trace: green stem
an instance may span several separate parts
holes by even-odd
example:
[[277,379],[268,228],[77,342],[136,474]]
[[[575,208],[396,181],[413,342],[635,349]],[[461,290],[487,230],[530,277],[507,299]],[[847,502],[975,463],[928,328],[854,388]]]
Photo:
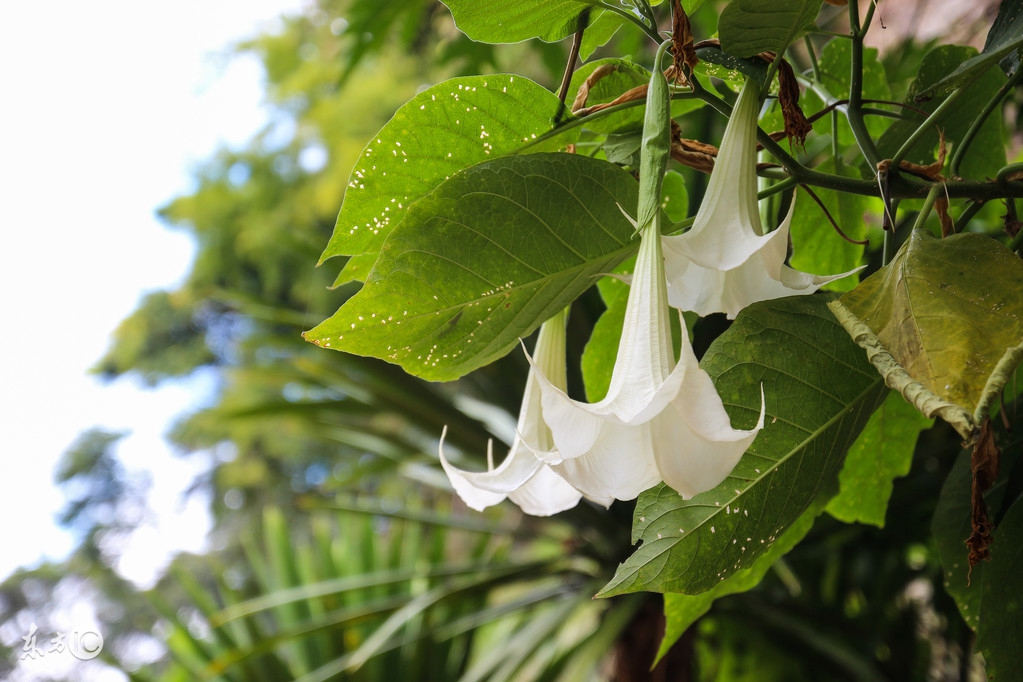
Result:
[[857,0],[850,0],[848,5],[849,9],[850,30],[852,34],[851,51],[850,86],[849,102],[846,108],[846,115],[855,140],[863,156],[872,168],[876,168],[881,159],[880,154],[865,124],[862,108],[863,102],[862,95],[863,79],[863,35],[872,15],[872,9],[867,16],[868,21],[864,23],[864,27],[860,26]]
[[959,88],[950,95],[939,105],[934,110],[923,123],[920,124],[917,128],[903,144],[891,159],[891,167],[897,170],[902,160],[915,144],[922,136],[958,99],[965,90],[965,88]]
[[914,223],[913,230],[923,229],[925,224],[931,213],[935,202],[942,193],[942,184],[934,184],[928,193]]
[[1023,163],[1012,163],[1000,169],[996,177],[996,181],[1000,184],[1004,184],[1008,182],[1007,178],[1012,175],[1020,173],[1023,173]]
[[950,175],[958,178],[960,165],[965,152],[973,141],[986,119],[1001,102],[1019,83],[1023,77],[1023,69],[1017,69],[1013,76],[1006,81],[999,90],[988,102],[973,122],[957,148],[950,163]]
[[795,178],[790,176],[782,180],[775,183],[759,191],[757,197],[758,201],[785,191],[799,184]]
[[[857,37],[861,40],[865,37],[867,31],[872,21],[872,18],[876,8],[877,2],[874,0],[870,0],[868,10],[860,27],[856,32]],[[856,10],[858,17],[858,6]]]
[[1023,245],[1023,230],[1020,230],[1016,235],[1011,241],[1009,245],[1010,250],[1014,252],[1018,251]]
[[808,34],[803,39],[805,47],[809,56],[811,63],[815,81],[820,81],[821,77],[819,65],[813,44]]
[[972,219],[983,207],[985,202],[981,201],[972,201],[962,212],[957,222],[957,223],[961,232]]
[[623,7],[609,2],[602,2],[597,3],[596,5],[608,11],[614,12],[636,25],[656,43],[660,45],[662,38],[657,31],[655,26],[651,26],[647,24]]

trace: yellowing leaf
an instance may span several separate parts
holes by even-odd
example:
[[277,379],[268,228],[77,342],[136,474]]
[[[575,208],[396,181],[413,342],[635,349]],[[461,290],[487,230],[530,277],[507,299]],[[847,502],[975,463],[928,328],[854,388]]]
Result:
[[[981,410],[999,390],[1023,351],[1023,301],[1018,294],[1023,286],[1023,263],[1001,243],[983,235],[963,234],[939,240],[925,232],[915,232],[890,264],[841,298],[835,311],[847,328],[868,352],[890,386],[897,389],[929,417],[943,410],[966,412],[963,424],[942,413],[961,433],[973,430],[968,412]],[[858,334],[851,331],[858,323],[861,327]]]

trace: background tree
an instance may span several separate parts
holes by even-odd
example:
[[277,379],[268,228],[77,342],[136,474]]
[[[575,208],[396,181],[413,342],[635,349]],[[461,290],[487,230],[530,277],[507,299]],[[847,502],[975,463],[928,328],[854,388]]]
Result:
[[[373,0],[321,1],[276,34],[260,36],[240,48],[260,55],[278,118],[242,152],[222,151],[198,172],[198,189],[161,209],[167,224],[194,234],[199,249],[190,275],[176,291],[151,293],[122,325],[96,371],[110,378],[132,373],[154,384],[200,371],[214,372],[219,386],[212,405],[182,419],[172,437],[183,451],[212,462],[205,486],[213,500],[215,552],[178,558],[155,589],[144,595],[117,577],[102,538],[113,538],[138,510],[135,493],[111,453],[117,434],[93,433],[68,453],[60,477],[103,485],[86,496],[70,488],[67,521],[85,524],[87,541],[67,565],[15,575],[3,586],[4,614],[10,623],[41,617],[47,606],[30,596],[72,579],[92,584],[109,648],[106,659],[140,679],[395,679],[964,680],[980,674],[973,633],[946,589],[931,525],[944,483],[963,467],[955,432],[939,424],[916,439],[923,422],[892,395],[878,413],[903,429],[867,431],[852,449],[902,452],[912,475],[894,480],[890,502],[871,520],[839,507],[806,523],[807,537],[768,569],[756,588],[699,605],[676,595],[637,594],[591,601],[633,550],[629,532],[636,503],[616,503],[607,511],[586,505],[551,519],[525,518],[507,504],[478,516],[455,503],[436,462],[437,438],[446,425],[448,444],[481,467],[489,438],[510,440],[527,364],[515,353],[448,384],[425,383],[380,360],[324,351],[302,341],[300,334],[331,314],[360,289],[356,282],[331,289],[340,268],[335,259],[313,269],[334,227],[349,175],[365,145],[397,108],[424,87],[461,74],[513,72],[557,91],[568,56],[568,42],[491,45],[471,41],[455,28],[445,5],[427,0],[383,6]],[[816,189],[849,237],[872,242],[853,259],[879,265],[887,256],[882,244],[908,233],[923,211],[902,209],[890,237],[881,233],[881,199]],[[825,111],[799,160],[831,158],[835,144],[851,150],[856,132],[827,107],[853,86],[809,77],[802,104],[808,112]],[[864,60],[863,97],[902,101],[925,64],[927,49],[907,43],[878,61]],[[838,240],[821,212],[797,215],[792,239],[822,246],[798,251],[791,265],[835,273],[850,267],[827,247]],[[568,346],[578,356],[613,295],[590,290],[573,304]],[[852,57],[815,34],[789,52],[798,73],[849,65]],[[586,132],[576,150],[631,164],[629,110],[624,128]],[[685,138],[718,141],[726,119],[710,107],[681,102]],[[648,65],[653,45],[638,32],[622,30],[592,57],[626,55]],[[997,202],[953,205],[958,220],[987,233],[1002,229]],[[999,173],[1006,130],[974,142],[990,164],[971,168],[971,177]],[[623,73],[592,91],[590,103],[609,102],[648,76]],[[701,354],[728,325],[721,315],[696,323],[694,344]],[[722,8],[710,2],[691,14],[694,35],[712,36]],[[678,165],[688,204],[697,205],[707,184],[703,173]],[[864,163],[839,155],[812,166],[859,180]],[[1004,474],[991,507],[1000,519],[1018,494],[1011,474]],[[137,656],[147,632],[156,632],[167,652],[155,665]],[[729,89],[710,77],[730,77],[707,58],[699,75],[728,97]],[[824,9],[818,24],[846,32],[845,10]],[[869,130],[896,153],[900,143],[875,118]],[[668,635],[658,670],[647,673],[666,626]],[[573,394],[583,395],[585,368],[569,377]],[[764,203],[777,216],[788,201],[780,194]],[[938,146],[937,136],[912,159],[925,162]],[[623,156],[614,157],[607,132],[618,132]],[[781,115],[774,111],[760,125],[782,129]],[[668,6],[651,11],[667,27]]]

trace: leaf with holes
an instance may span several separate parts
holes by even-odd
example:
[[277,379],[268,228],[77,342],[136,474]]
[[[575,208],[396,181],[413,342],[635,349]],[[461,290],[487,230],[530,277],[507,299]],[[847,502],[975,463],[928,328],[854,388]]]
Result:
[[760,397],[756,387],[762,384],[766,398],[767,424],[728,478],[719,487],[686,500],[662,485],[641,494],[634,515],[633,539],[643,542],[599,595],[608,596],[641,590],[700,594],[754,564],[808,508],[823,505],[837,490],[837,477],[847,450],[886,395],[886,389],[877,374],[826,307],[827,297],[817,295],[786,298],[754,304],[741,312],[732,326],[710,346],[700,365],[711,375],[736,428],[747,428],[756,421]]
[[773,564],[802,540],[812,527],[819,510],[811,508],[800,516],[778,539],[768,550],[754,561],[748,568],[738,571],[706,592],[696,595],[669,593],[664,595],[665,633],[657,654],[657,660],[664,656],[673,645],[691,625],[709,610],[715,600],[725,596],[744,592],[756,587]]
[[402,366],[407,372],[429,380],[453,380],[504,355],[522,338],[594,284],[597,276],[610,272],[637,248],[633,226],[618,207],[637,205],[638,186],[630,174],[607,162],[571,154],[547,153],[497,159],[466,168],[410,207],[404,220],[389,235],[363,288],[327,320],[305,334],[306,339],[324,347],[381,358]]
[[[390,230],[402,219],[410,204],[465,167],[492,158],[514,153],[552,128],[552,121],[560,106],[558,98],[543,87],[523,77],[510,75],[492,75],[456,78],[427,89],[402,106],[364,149],[352,172],[333,234],[319,262],[341,255],[364,256],[355,260],[359,267],[347,268],[335,285],[363,278]],[[534,146],[535,151],[555,148],[559,143],[553,142],[545,146]]]

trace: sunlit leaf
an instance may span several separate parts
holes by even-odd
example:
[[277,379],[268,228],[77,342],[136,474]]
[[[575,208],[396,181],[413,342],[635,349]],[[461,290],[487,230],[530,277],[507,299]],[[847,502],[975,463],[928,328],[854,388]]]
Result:
[[[332,238],[321,256],[320,262],[339,255],[375,254],[392,228],[401,220],[411,203],[466,166],[495,157],[515,152],[551,128],[560,103],[554,94],[526,78],[510,75],[458,77],[427,89],[402,106],[364,149],[352,172]],[[365,257],[346,269],[335,285],[365,276],[366,264]]]
[[825,501],[836,492],[838,475],[846,452],[886,393],[879,377],[826,308],[824,296],[804,296],[764,302],[747,307],[728,330],[710,346],[701,364],[714,380],[735,428],[748,428],[756,419],[759,401],[758,385],[763,384],[767,411],[766,426],[728,478],[719,487],[688,500],[662,485],[642,494],[636,504],[633,539],[643,543],[622,566],[600,596],[643,590],[701,594],[738,572],[751,567],[808,508]]
[[503,158],[469,167],[409,208],[405,221],[390,235],[364,287],[331,317],[304,336],[322,347],[378,357],[400,365],[409,373],[431,380],[451,380],[505,355],[522,338],[596,282],[596,276],[609,272],[637,248],[633,227],[618,207],[637,205],[637,184],[630,174],[608,163],[579,155],[548,153]]
[[[473,0],[443,0],[450,10],[458,28],[475,41],[491,43],[512,43],[534,38],[550,42],[557,41],[575,33],[580,26],[580,15],[587,14],[582,20],[582,27],[592,26],[606,11],[600,8],[601,3],[596,0],[494,0],[484,3]],[[619,25],[623,19],[617,18]]]

